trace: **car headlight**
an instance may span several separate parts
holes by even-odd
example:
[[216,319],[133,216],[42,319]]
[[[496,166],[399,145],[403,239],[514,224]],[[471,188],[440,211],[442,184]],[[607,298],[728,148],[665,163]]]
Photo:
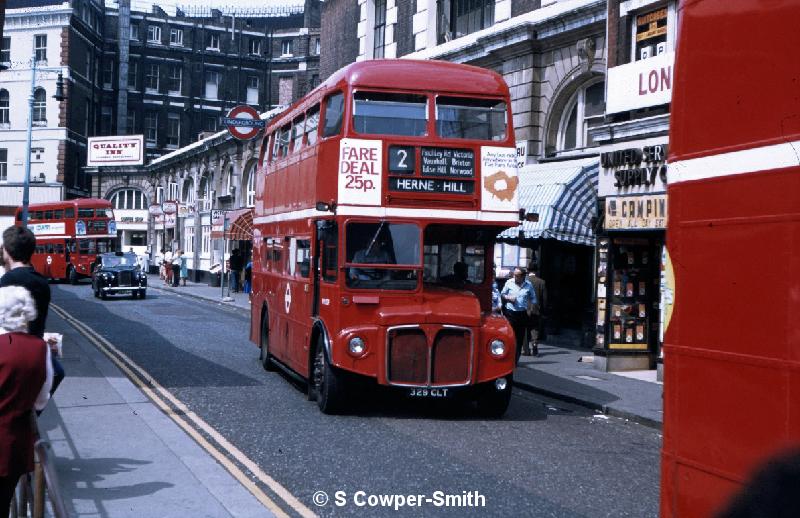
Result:
[[493,356],[498,357],[503,357],[506,353],[506,345],[501,339],[495,339],[490,342],[489,347],[489,351]]
[[364,353],[366,348],[365,343],[363,339],[359,337],[352,337],[349,342],[349,350],[351,354],[356,356],[360,356]]

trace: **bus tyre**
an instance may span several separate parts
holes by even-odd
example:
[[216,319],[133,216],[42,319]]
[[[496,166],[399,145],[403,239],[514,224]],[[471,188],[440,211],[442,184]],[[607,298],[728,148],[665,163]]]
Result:
[[260,355],[259,359],[265,371],[273,371],[275,367],[269,353],[269,331],[265,321],[267,317],[265,312],[262,316],[260,339]]
[[71,285],[77,285],[78,283],[78,277],[77,273],[74,268],[70,266],[68,270],[68,279]]
[[319,339],[315,351],[315,356],[311,382],[315,393],[318,406],[323,413],[331,415],[340,413],[344,410],[346,397],[344,381],[341,372],[330,364],[325,353],[322,339]]
[[505,413],[510,403],[513,383],[510,375],[506,377],[507,383],[505,390],[500,391],[495,388],[493,383],[476,399],[477,413],[482,417],[496,419],[501,418]]

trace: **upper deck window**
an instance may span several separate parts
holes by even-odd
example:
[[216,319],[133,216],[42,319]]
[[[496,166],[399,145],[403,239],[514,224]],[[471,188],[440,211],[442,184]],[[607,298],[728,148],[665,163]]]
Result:
[[327,137],[337,135],[341,133],[344,111],[344,97],[343,93],[337,93],[327,97],[325,104],[325,111],[323,133],[322,137]]
[[436,101],[436,123],[438,135],[444,138],[469,139],[499,141],[506,139],[507,123],[507,110],[505,102],[491,99],[477,99],[450,97],[438,97]]
[[361,91],[354,94],[354,113],[353,120],[355,132],[363,134],[414,136],[426,136],[427,116],[427,97],[420,95],[396,93],[368,92]]

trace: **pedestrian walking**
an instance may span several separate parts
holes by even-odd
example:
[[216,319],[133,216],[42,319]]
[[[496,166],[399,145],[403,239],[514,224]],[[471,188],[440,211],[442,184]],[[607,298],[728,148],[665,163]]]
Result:
[[525,277],[525,273],[521,267],[514,268],[513,277],[506,282],[501,292],[501,297],[504,313],[515,333],[516,351],[516,364],[518,362],[528,335],[528,306],[533,300],[535,303],[535,295],[532,285]]
[[182,282],[182,286],[186,287],[186,283],[188,278],[188,261],[185,253],[181,250],[180,261],[180,278]]
[[244,260],[239,249],[232,250],[229,261],[231,278],[231,289],[234,293],[239,291],[239,285],[240,275],[244,265]]
[[[29,229],[16,226],[9,226],[3,233],[2,253],[3,261],[6,272],[0,279],[0,287],[13,286],[20,286],[26,289],[32,295],[36,309],[36,316],[27,324],[28,333],[43,339],[51,295],[48,280],[38,273],[30,263],[31,258],[36,248],[36,237]],[[54,353],[52,359],[52,365],[54,376],[51,393],[55,392],[65,375],[65,371]],[[57,342],[48,340],[48,344],[55,353]]]
[[181,259],[183,255],[183,251],[179,249],[176,252],[174,256],[171,264],[172,276],[172,287],[178,287],[179,285],[181,266]]
[[50,348],[41,338],[26,332],[29,324],[37,318],[36,306],[30,291],[20,286],[0,287],[0,396],[0,466],[0,517],[7,517],[15,486],[22,475],[34,469],[34,433],[31,417],[31,410],[42,410],[48,401],[53,377]]
[[544,317],[544,311],[547,299],[546,282],[539,275],[538,265],[532,263],[529,269],[528,280],[532,285],[535,295],[535,302],[531,302],[528,309],[530,320],[530,334],[529,351],[532,356],[538,356],[538,347],[540,338],[543,337]]

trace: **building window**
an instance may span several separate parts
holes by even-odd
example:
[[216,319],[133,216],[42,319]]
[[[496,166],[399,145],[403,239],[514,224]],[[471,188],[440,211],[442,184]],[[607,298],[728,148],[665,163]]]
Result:
[[114,68],[114,60],[107,56],[103,64],[103,80],[104,86],[109,88],[113,86]]
[[[167,146],[177,148],[180,144],[180,115],[175,113],[168,114],[167,139]],[[177,183],[176,185],[176,191],[177,189]],[[171,199],[176,199],[177,197]]]
[[138,41],[139,39],[139,27],[137,24],[131,23],[129,30],[129,34],[130,40]]
[[246,190],[245,203],[247,207],[255,207],[255,180],[257,168],[257,164],[253,163],[249,169],[246,176]]
[[112,107],[101,107],[101,134],[106,135],[112,134]]
[[9,92],[4,89],[0,89],[0,124],[8,125],[10,122],[10,109]]
[[249,42],[249,54],[254,55],[260,55],[261,53],[261,43],[260,39],[252,38]]
[[189,176],[184,183],[183,188],[183,192],[181,200],[184,204],[191,205],[194,203],[195,199],[194,183],[193,179]]
[[293,40],[283,40],[281,43],[281,55],[284,56],[291,56],[293,53]]
[[602,124],[603,114],[605,110],[604,99],[604,85],[603,81],[597,81],[579,89],[568,104],[563,116],[559,130],[558,149],[564,151],[596,145],[588,133],[589,128]]
[[318,37],[314,39],[313,48],[313,52],[316,56],[320,54],[320,38]]
[[387,4],[386,0],[375,0],[375,14],[373,36],[373,40],[374,44],[373,49],[373,58],[377,59],[385,57],[385,38],[386,20]]
[[634,29],[634,52],[633,61],[645,59],[667,52],[668,48],[668,11],[667,7],[663,7],[654,11],[635,16]]
[[92,106],[90,98],[85,98],[85,102],[84,106],[85,108],[84,119],[85,123],[84,130],[84,135],[89,137],[89,133],[91,125],[91,106]]
[[39,62],[47,60],[47,35],[44,34],[34,35],[34,43],[35,61]]
[[5,63],[10,63],[10,50],[11,44],[10,37],[3,37],[0,41],[0,62]]
[[248,76],[247,81],[247,103],[250,104],[257,105],[259,98],[259,78],[256,76]]
[[145,117],[145,138],[148,144],[157,144],[158,128],[158,112],[148,112]]
[[7,168],[8,154],[7,149],[0,149],[0,181],[4,182],[8,180],[7,173]]
[[92,68],[92,64],[94,56],[92,52],[89,50],[86,54],[85,65],[85,74],[84,74],[87,79],[91,80],[92,75],[91,74]]
[[156,198],[155,203],[161,204],[164,200],[164,190],[163,186],[158,186],[156,189]]
[[178,198],[178,185],[176,182],[170,181],[168,184],[168,200],[177,200]]
[[46,91],[42,88],[36,88],[34,93],[33,114],[33,122],[46,123]]
[[187,254],[194,251],[195,231],[195,227],[190,225],[184,228],[184,250]]
[[221,79],[221,75],[218,71],[211,70],[206,71],[205,84],[205,97],[208,99],[218,99],[218,92]]
[[137,124],[136,111],[135,109],[129,108],[127,111],[126,127],[127,127],[128,134],[133,134],[137,133],[136,128]]
[[142,210],[147,208],[146,200],[143,192],[136,189],[125,189],[115,192],[109,199],[114,209],[125,210]]
[[148,25],[148,33],[147,40],[152,43],[161,44],[161,27],[153,25]]
[[202,230],[201,241],[201,254],[205,256],[209,255],[210,251],[210,243],[211,225],[203,225],[201,229]]
[[437,39],[439,44],[480,30],[491,26],[494,22],[494,0],[437,0],[437,13],[439,13],[437,25]]
[[220,50],[220,35],[211,33],[213,34],[209,34],[207,48],[209,50]]
[[145,84],[146,90],[152,90],[157,92],[159,87],[159,65],[155,64],[150,64],[147,68],[146,80]]
[[136,90],[137,86],[137,77],[138,63],[135,61],[130,61],[128,69],[128,87]]
[[218,121],[217,117],[211,116],[207,116],[204,118],[203,129],[204,132],[218,132]]
[[280,77],[279,80],[279,96],[278,103],[281,105],[288,105],[292,103],[293,97],[293,87],[294,83],[293,78],[289,77]]
[[171,28],[170,31],[170,45],[183,46],[183,29]]
[[180,95],[182,90],[182,69],[181,65],[173,65],[170,67],[169,86],[169,92],[171,93]]

